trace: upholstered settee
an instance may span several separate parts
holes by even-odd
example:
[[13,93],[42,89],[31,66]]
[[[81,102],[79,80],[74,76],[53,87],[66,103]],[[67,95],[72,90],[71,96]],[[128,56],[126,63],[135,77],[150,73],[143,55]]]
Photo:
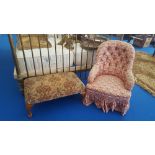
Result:
[[98,108],[102,108],[104,112],[108,112],[110,110],[115,111],[113,110],[120,112],[123,116],[128,110],[130,105],[129,101],[131,96],[131,91],[134,85],[134,77],[132,71],[133,64],[135,56],[135,51],[132,45],[129,44],[121,41],[107,41],[103,43],[98,47],[96,58],[96,62],[91,70],[89,74],[88,81],[88,83],[86,87],[86,93],[83,102],[85,105],[89,105],[95,102],[95,103]]

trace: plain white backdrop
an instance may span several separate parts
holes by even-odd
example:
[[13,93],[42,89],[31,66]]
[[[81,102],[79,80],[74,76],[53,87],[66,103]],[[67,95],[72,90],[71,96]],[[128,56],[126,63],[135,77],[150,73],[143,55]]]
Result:
[[36,0],[12,0],[14,1],[6,0],[4,1],[0,0],[0,32],[3,33],[51,33],[112,33],[154,33],[154,0],[91,0]]
[[112,155],[116,154],[121,155],[129,155],[134,154],[149,155],[154,154],[154,142],[155,136],[154,131],[154,123],[148,122],[0,122],[0,154],[5,155],[26,155],[30,154],[39,155],[98,155]]
[[[35,34],[40,33],[100,33],[107,34],[150,33],[155,33],[154,12],[154,6],[153,0],[142,1],[138,0],[137,1],[133,0],[93,0],[95,1],[87,0],[46,0],[42,1],[38,0],[6,0],[4,1],[0,1],[0,34],[10,33],[14,34],[25,33],[31,33]],[[137,154],[146,155],[146,154],[150,155],[155,153],[154,147],[155,133],[155,122],[106,122],[101,122],[0,122],[0,155],[28,155],[32,154],[37,155],[92,155],[107,155],[111,154],[116,155],[133,155]]]

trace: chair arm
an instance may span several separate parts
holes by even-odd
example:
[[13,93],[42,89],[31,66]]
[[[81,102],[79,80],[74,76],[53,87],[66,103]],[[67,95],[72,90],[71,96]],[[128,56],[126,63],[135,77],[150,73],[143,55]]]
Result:
[[100,75],[100,65],[99,64],[95,64],[92,68],[89,74],[88,79],[88,83],[90,83],[94,82],[95,78],[99,75]]
[[134,76],[132,72],[133,71],[128,71],[127,73],[126,71],[125,77],[124,81],[125,79],[125,87],[126,89],[131,91],[134,85],[135,81]]

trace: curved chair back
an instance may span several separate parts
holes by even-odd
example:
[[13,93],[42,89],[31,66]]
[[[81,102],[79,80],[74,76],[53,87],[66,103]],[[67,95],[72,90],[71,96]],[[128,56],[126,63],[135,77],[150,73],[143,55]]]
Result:
[[135,55],[135,51],[133,47],[133,46],[125,42],[115,40],[115,41],[110,40],[112,41],[107,41],[101,44],[98,49],[97,52],[96,59],[96,63],[101,65],[102,66],[103,66],[102,70],[103,74],[107,74],[114,75],[119,77],[123,80],[124,75],[128,70],[132,70]]

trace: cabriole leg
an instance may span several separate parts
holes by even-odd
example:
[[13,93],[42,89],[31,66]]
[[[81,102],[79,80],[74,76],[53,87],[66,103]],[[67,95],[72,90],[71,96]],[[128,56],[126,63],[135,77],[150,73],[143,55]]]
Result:
[[32,111],[32,106],[34,106],[30,103],[26,103],[26,108],[28,116],[30,119],[32,116],[32,112],[31,109]]

